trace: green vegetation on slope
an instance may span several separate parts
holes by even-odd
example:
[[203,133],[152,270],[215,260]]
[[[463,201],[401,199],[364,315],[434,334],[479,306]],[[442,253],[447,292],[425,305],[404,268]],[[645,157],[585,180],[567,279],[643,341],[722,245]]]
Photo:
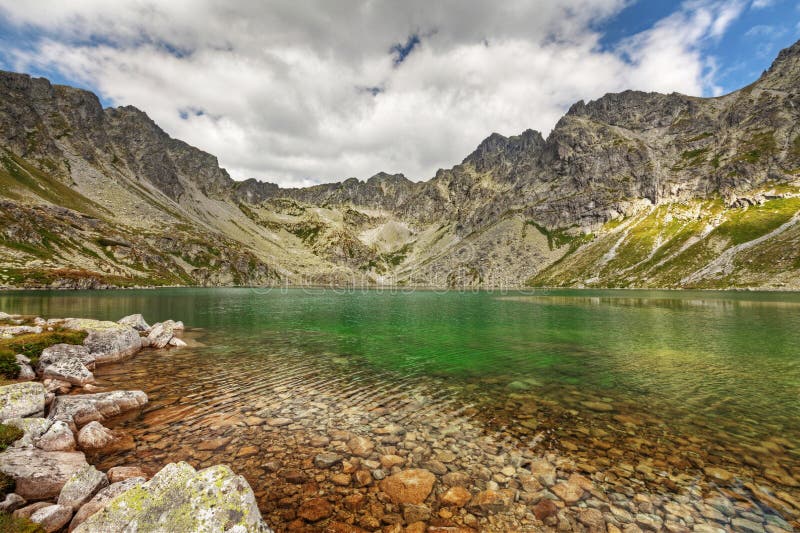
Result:
[[[687,204],[670,204],[659,206],[647,215],[627,222],[623,228],[616,223],[608,223],[598,238],[575,251],[569,262],[556,262],[527,282],[535,286],[570,286],[581,285],[619,287],[676,287],[685,286],[715,288],[734,286],[759,286],[770,282],[770,276],[781,271],[775,268],[775,259],[779,259],[785,272],[795,268],[794,263],[800,264],[800,249],[790,244],[778,247],[772,241],[760,244],[735,259],[737,275],[703,279],[687,284],[684,280],[707,265],[728,248],[753,241],[773,231],[790,220],[800,209],[800,198],[790,197],[770,200],[761,205],[743,209],[725,209],[721,200],[697,201]],[[768,246],[771,253],[762,253]]]

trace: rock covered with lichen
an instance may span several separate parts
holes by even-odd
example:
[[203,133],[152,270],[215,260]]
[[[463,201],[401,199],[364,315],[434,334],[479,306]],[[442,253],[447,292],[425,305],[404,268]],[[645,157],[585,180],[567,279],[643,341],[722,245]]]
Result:
[[138,331],[132,326],[115,322],[86,319],[67,319],[64,323],[64,328],[80,331],[87,331],[88,335],[83,344],[95,358],[97,363],[114,362],[127,358],[139,351],[142,347],[142,342]]
[[185,462],[168,464],[149,481],[131,488],[111,500],[102,511],[97,512],[75,529],[75,533],[86,533],[96,531],[213,531],[266,532],[271,531],[261,518],[252,489],[243,477],[236,475],[228,466],[218,465],[197,471]]
[[23,382],[0,387],[0,420],[14,418],[40,416],[44,413],[45,405],[45,388],[41,383],[31,382]]

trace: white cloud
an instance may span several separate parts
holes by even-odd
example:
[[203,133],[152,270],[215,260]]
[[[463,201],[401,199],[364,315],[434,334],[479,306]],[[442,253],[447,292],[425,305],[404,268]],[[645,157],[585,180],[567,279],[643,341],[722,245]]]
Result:
[[[92,86],[116,104],[139,106],[172,135],[217,155],[235,178],[258,177],[287,185],[369,176],[381,170],[405,173],[413,179],[429,179],[437,169],[459,161],[493,130],[510,136],[530,127],[547,133],[572,102],[627,88],[696,94],[719,92],[713,84],[713,62],[701,54],[704,41],[718,38],[745,6],[742,1],[692,0],[652,28],[627,40],[616,50],[601,50],[596,25],[620,11],[629,0],[510,1],[497,4],[473,0],[382,2],[217,2],[213,1],[129,2],[43,0],[34,8],[28,3],[0,0],[0,7],[13,24],[34,26],[42,36],[33,49],[10,50],[18,70],[58,71],[65,77]],[[395,68],[390,48],[416,34],[422,42]],[[377,96],[367,89],[380,86]]]
[[752,4],[752,8],[757,9],[761,9],[769,7],[775,4],[776,0],[753,0]]

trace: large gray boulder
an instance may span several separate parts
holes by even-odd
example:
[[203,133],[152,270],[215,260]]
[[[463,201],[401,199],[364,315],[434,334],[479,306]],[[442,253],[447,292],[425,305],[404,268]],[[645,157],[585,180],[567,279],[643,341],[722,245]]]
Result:
[[136,477],[114,483],[101,490],[87,503],[82,506],[75,515],[69,527],[70,532],[75,529],[88,518],[99,511],[105,508],[108,503],[122,493],[134,487],[142,484],[146,481],[144,477]]
[[36,416],[41,416],[44,414],[45,402],[45,388],[41,383],[33,382],[25,382],[0,387],[0,420],[12,418],[20,418]]
[[13,447],[0,454],[0,472],[12,477],[16,483],[15,492],[26,500],[38,500],[56,497],[69,478],[76,472],[87,465],[84,454],[80,452],[51,452],[29,447],[21,448]]
[[93,383],[95,380],[94,376],[78,357],[64,357],[44,367],[42,377],[45,379],[55,379],[68,382],[74,385],[82,386],[88,383]]
[[75,533],[86,533],[98,531],[221,531],[266,532],[270,531],[262,519],[252,490],[244,478],[233,473],[228,466],[218,465],[197,471],[185,462],[168,464],[149,481],[128,490],[114,498],[100,511],[95,513],[74,530]]
[[114,391],[101,393],[80,395],[59,396],[54,400],[49,413],[49,418],[67,423],[73,431],[82,426],[92,421],[102,422],[107,418],[115,416],[131,410],[137,409],[148,403],[147,395],[141,391]]
[[44,349],[41,354],[39,360],[39,369],[42,370],[48,366],[64,358],[77,358],[91,371],[95,365],[95,357],[91,355],[88,348],[83,345],[57,344]]
[[124,327],[124,329],[101,331],[91,331],[84,342],[85,345],[95,357],[97,364],[120,361],[140,351],[142,347],[142,341],[137,331],[129,327]]
[[131,326],[115,322],[86,319],[67,319],[62,326],[68,329],[87,331],[88,335],[84,343],[98,364],[118,361],[137,353],[143,346],[138,332]]
[[141,314],[135,314],[124,317],[117,322],[122,325],[126,325],[132,327],[138,331],[145,331],[150,329],[150,327],[144,319]]
[[65,484],[59,495],[57,503],[71,508],[73,512],[78,510],[82,506],[90,500],[102,489],[109,485],[107,477],[104,473],[99,471],[93,465],[86,465],[70,477]]

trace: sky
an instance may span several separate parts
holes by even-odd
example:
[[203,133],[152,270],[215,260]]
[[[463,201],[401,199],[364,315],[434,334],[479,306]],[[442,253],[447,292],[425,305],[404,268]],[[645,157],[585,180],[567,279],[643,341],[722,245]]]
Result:
[[308,0],[304,1],[156,0],[0,0],[0,67],[92,90],[105,106],[133,105],[143,110],[170,134],[215,155],[235,179],[255,178],[293,186],[368,177],[380,171],[403,173],[412,180],[430,179],[438,169],[456,165],[492,132],[513,136],[531,127],[546,135],[572,103],[627,89],[717,96],[754,82],[781,49],[800,39],[800,2],[793,0],[508,0],[501,2],[473,0]]

